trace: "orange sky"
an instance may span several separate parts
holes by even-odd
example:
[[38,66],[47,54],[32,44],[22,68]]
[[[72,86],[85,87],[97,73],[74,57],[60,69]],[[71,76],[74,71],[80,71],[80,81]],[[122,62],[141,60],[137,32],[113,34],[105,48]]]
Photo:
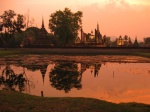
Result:
[[45,26],[48,30],[48,25],[49,15],[57,10],[62,10],[66,7],[70,8],[73,11],[77,11],[79,10],[83,12],[83,28],[85,32],[90,32],[96,28],[97,21],[99,24],[102,35],[106,35],[114,37],[119,37],[119,35],[125,36],[124,35],[126,34],[130,36],[133,40],[137,35],[138,39],[139,40],[143,40],[143,37],[147,37],[150,36],[150,0],[10,0],[1,0],[0,7],[0,16],[6,10],[11,9],[18,13],[25,15],[29,9],[30,11],[30,18],[34,18],[35,22],[35,26],[41,27],[41,23],[42,17],[43,15],[45,22]]

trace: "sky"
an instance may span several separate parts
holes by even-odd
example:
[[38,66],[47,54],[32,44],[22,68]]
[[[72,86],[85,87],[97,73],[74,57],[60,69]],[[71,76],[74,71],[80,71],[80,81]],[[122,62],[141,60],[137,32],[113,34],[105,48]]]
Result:
[[48,30],[48,25],[50,17],[49,16],[53,13],[58,10],[64,10],[65,7],[70,8],[72,12],[82,11],[83,12],[82,23],[83,31],[87,33],[89,33],[95,29],[98,23],[100,28],[101,34],[104,35],[111,36],[112,38],[126,35],[130,36],[132,40],[134,40],[136,36],[137,37],[139,41],[143,41],[144,36],[145,37],[149,37],[150,35],[150,0],[1,0],[0,7],[0,15],[2,15],[4,11],[8,10],[10,9],[15,11],[16,13],[26,15],[28,11],[30,15],[30,19],[34,19],[34,26],[41,27],[42,17],[44,18],[44,21],[46,29],[50,32],[49,28]]

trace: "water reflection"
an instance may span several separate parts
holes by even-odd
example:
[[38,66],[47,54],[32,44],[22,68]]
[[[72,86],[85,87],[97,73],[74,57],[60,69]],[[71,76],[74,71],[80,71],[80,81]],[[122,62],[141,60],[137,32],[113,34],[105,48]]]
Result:
[[[101,64],[99,63],[93,63],[95,64],[91,63],[90,64],[86,64],[85,68],[86,66],[85,71],[87,68],[91,70],[91,75],[94,71],[94,77],[96,77],[100,74],[99,73],[101,66]],[[81,63],[81,67],[82,67],[84,66],[82,65],[83,63]],[[84,68],[80,68],[82,69]]]
[[50,97],[88,97],[101,99],[109,101],[118,103],[119,102],[135,102],[150,103],[150,74],[149,70],[150,63],[111,63],[109,62],[104,64],[99,62],[89,62],[91,61],[83,62],[85,61],[80,62],[61,60],[50,61],[48,60],[43,61],[41,57],[41,60],[36,61],[25,61],[19,60],[19,62],[15,61],[11,61],[7,60],[6,64],[1,65],[0,72],[0,89],[14,90],[23,92],[34,95]]
[[55,66],[51,71],[49,75],[51,86],[57,89],[58,90],[63,90],[67,93],[73,88],[79,89],[78,90],[82,88],[81,79],[82,79],[82,75],[78,70],[78,68],[77,63],[69,62],[57,62],[55,65]]
[[16,74],[15,73],[11,68],[10,65],[6,65],[6,66],[2,71],[1,75],[0,76],[0,86],[4,91],[4,89],[7,90],[14,90],[19,89],[20,93],[21,92],[25,90],[25,84],[27,81],[24,76],[24,73]]
[[40,72],[42,76],[43,84],[44,84],[45,75],[47,70],[48,64],[46,63],[39,64],[38,63],[34,64],[24,65],[24,68],[25,66],[28,70],[35,71],[40,70]]

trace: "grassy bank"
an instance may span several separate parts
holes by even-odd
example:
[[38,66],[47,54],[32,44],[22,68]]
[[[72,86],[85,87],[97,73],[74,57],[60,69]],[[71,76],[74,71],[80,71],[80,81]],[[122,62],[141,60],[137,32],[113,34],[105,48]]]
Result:
[[23,112],[150,112],[150,105],[141,104],[133,103],[116,104],[103,101],[95,99],[85,98],[44,98],[35,96],[27,95],[22,93],[9,91],[0,91],[0,112],[18,112],[16,111]]
[[137,49],[133,48],[20,48],[16,49],[0,49],[0,56],[11,55],[17,55],[34,54],[40,54],[38,55],[46,54],[50,54],[54,55],[52,54],[59,55],[130,55],[146,57],[150,58],[150,49],[146,48],[148,49],[140,48]]

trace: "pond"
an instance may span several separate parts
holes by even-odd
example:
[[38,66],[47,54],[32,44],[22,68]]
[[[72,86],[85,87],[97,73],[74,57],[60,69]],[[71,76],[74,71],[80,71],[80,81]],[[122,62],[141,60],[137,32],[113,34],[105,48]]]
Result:
[[45,97],[81,97],[96,98],[102,100],[106,100],[106,101],[118,103],[123,102],[136,102],[150,104],[150,63],[148,58],[135,57],[113,56],[70,56],[40,56],[36,55],[32,56],[23,56],[5,57],[0,59],[1,64],[0,65],[0,90],[14,90],[33,95]]

